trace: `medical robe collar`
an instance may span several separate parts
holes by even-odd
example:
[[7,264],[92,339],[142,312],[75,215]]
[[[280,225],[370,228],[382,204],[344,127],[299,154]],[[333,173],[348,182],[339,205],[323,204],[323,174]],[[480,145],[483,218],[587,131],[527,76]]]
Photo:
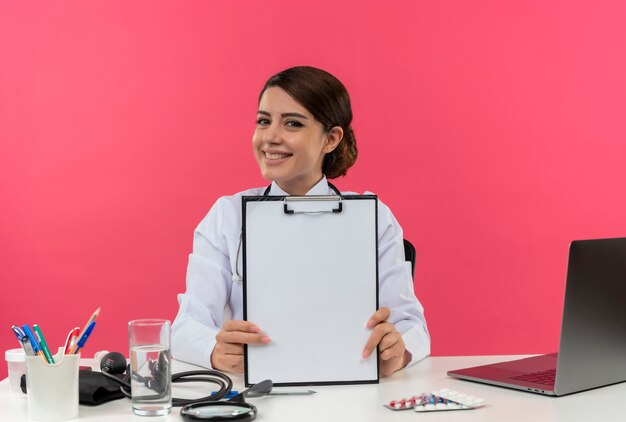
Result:
[[[306,195],[328,195],[329,185],[326,176],[323,176],[322,179],[307,192]],[[273,180],[269,193],[270,196],[288,196],[289,194],[280,188],[277,183]]]

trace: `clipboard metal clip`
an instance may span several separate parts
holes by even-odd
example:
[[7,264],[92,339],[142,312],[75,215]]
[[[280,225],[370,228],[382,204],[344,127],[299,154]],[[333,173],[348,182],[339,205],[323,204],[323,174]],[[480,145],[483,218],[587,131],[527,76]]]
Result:
[[[341,213],[343,210],[342,200],[341,196],[335,195],[327,195],[315,196],[311,195],[309,196],[289,196],[284,198],[284,214],[291,214],[302,213],[309,214],[332,213]],[[290,203],[295,203],[298,202],[303,202],[320,204],[320,202],[332,203],[337,203],[337,207],[325,209],[319,207],[313,208],[306,206],[301,209],[289,209]]]

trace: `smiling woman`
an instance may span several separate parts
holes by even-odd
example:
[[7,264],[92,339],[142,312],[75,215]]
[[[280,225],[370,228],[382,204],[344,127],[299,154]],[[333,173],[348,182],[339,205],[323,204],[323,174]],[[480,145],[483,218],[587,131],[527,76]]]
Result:
[[[310,67],[294,67],[279,73],[269,79],[261,91],[255,129],[252,141],[255,157],[263,177],[273,183],[269,188],[257,188],[220,198],[197,227],[194,238],[193,252],[190,256],[187,275],[187,291],[179,296],[180,309],[172,328],[172,351],[177,359],[230,372],[243,372],[243,344],[266,344],[273,341],[252,321],[243,321],[242,285],[237,275],[242,273],[238,253],[241,228],[241,196],[280,195],[333,195],[337,189],[326,180],[345,175],[357,158],[356,141],[351,127],[352,115],[349,95],[343,84],[328,72]],[[378,345],[381,363],[381,372],[384,377],[430,354],[430,341],[422,306],[414,295],[410,265],[405,262],[402,230],[388,207],[378,201],[378,222],[379,310],[364,322],[372,332],[360,358],[367,359]],[[226,322],[224,312],[226,306],[230,307],[233,319]]]
[[[297,140],[302,137],[312,140],[306,144],[309,159],[307,169],[311,171],[310,177],[315,182],[320,180],[322,173],[331,179],[345,175],[348,169],[355,163],[357,156],[356,141],[351,127],[352,115],[349,95],[343,84],[333,76],[322,70],[309,67],[294,67],[279,73],[268,80],[260,94],[257,127],[253,139],[255,154],[264,179],[279,181],[265,174],[264,162],[259,158],[262,152],[271,154],[270,146],[277,141],[285,140],[287,149],[291,144],[295,147],[303,143]],[[276,132],[282,127],[286,130]],[[277,121],[272,126],[272,120]],[[283,180],[281,187],[285,188]],[[286,189],[289,193],[296,194]]]
[[303,195],[322,178],[322,163],[326,155],[333,152],[342,140],[344,130],[339,126],[334,126],[327,131],[315,117],[279,87],[270,87],[264,93],[260,98],[257,125],[253,138],[254,152],[262,175],[265,179],[275,181],[286,192],[293,195]]

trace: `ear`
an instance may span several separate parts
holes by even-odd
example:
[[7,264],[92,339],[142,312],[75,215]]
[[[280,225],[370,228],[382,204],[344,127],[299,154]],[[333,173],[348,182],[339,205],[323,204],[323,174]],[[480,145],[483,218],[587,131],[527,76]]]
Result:
[[337,125],[329,130],[326,136],[326,140],[323,149],[323,153],[329,153],[333,151],[339,144],[343,138],[344,132],[342,128]]

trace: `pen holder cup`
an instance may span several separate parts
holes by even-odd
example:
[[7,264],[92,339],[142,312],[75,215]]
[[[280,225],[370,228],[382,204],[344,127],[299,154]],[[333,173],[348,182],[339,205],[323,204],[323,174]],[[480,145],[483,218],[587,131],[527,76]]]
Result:
[[26,376],[29,419],[40,422],[59,422],[73,419],[78,417],[79,401],[79,364],[80,354],[64,355],[64,348],[59,348],[58,353],[53,356],[55,364],[47,364],[42,356],[26,356]]

